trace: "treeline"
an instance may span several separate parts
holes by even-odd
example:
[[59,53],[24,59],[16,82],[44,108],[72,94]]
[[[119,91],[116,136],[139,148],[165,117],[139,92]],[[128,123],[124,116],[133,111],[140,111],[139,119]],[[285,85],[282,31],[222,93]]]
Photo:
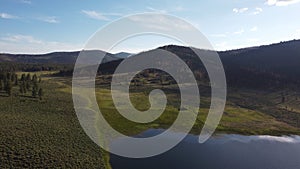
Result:
[[31,77],[31,74],[29,73],[25,74],[25,73],[20,76],[22,77],[18,77],[18,74],[17,74],[13,72],[0,72],[0,91],[6,93],[9,97],[10,95],[11,97],[14,86],[19,87],[19,89],[17,93],[14,94],[19,95],[28,95],[28,94],[35,98],[39,97],[40,100],[42,100],[43,96],[43,90],[39,85],[40,82],[41,84],[42,79],[35,74]]
[[17,75],[13,73],[8,72],[6,73],[0,73],[0,91],[5,91],[10,97],[12,90],[12,86],[13,84],[18,85],[18,79]]
[[35,63],[37,64],[31,63],[26,63],[8,62],[1,62],[0,65],[0,72],[18,72],[16,71],[25,72],[29,72],[48,71],[53,71],[68,70],[73,68],[73,64],[43,64]]

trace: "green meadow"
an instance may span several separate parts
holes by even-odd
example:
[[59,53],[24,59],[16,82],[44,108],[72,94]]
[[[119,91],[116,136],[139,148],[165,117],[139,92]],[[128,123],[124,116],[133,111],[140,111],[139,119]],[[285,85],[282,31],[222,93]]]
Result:
[[[73,107],[71,82],[71,78],[49,76],[49,72],[38,74],[43,76],[40,86],[45,90],[42,100],[24,95],[18,95],[19,89],[18,85],[13,87],[11,96],[7,96],[5,92],[0,93],[0,167],[3,168],[110,168],[109,163],[109,153],[102,150],[86,135],[80,125]],[[227,104],[221,121],[217,129],[216,133],[224,133],[250,135],[281,135],[300,134],[299,126],[297,122],[299,107],[299,102],[297,92],[284,91],[288,100],[284,103],[279,103],[282,92],[267,94],[261,91],[249,91],[229,90]],[[151,123],[141,124],[130,121],[124,118],[116,109],[113,104],[110,91],[108,85],[100,85],[101,77],[97,80],[96,94],[99,107],[105,118],[114,129],[126,135],[135,135],[151,128],[169,128],[177,117],[179,101],[177,92],[173,92],[177,87],[173,85],[169,85],[163,86],[168,99],[168,105],[163,114],[157,119]],[[147,110],[150,106],[148,95],[152,88],[160,87],[152,84],[146,84],[140,87],[135,86],[131,88],[130,98],[134,106],[139,110]],[[201,97],[202,102],[196,122],[191,131],[192,134],[199,134],[206,118],[210,104],[209,97],[205,95]]]

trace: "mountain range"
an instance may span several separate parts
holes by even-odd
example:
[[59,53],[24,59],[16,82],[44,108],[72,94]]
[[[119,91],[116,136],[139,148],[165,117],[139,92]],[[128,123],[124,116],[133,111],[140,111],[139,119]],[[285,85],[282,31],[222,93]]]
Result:
[[[300,83],[299,79],[300,75],[300,40],[291,40],[293,41],[282,42],[274,44],[240,49],[225,51],[219,51],[218,53],[223,64],[228,82],[232,86],[241,84],[251,86],[261,87],[275,85],[281,86],[286,83],[289,84],[291,83],[296,84]],[[19,54],[0,54],[0,62],[8,62],[34,64],[74,64],[79,54],[79,50],[74,52],[57,52],[37,55]],[[189,67],[205,72],[205,70],[201,62],[190,48],[182,46],[169,45],[160,47],[158,49],[163,49],[174,53],[187,63]],[[124,52],[115,54],[107,53],[105,58],[102,63],[104,63],[103,69],[110,69],[110,74],[118,64],[124,59],[130,56],[130,58],[137,57],[141,54],[136,54],[136,55]],[[89,51],[96,55],[99,53],[103,53],[103,51],[93,50],[95,51]],[[212,52],[206,50],[198,49],[204,52]]]
[[[56,52],[44,54],[32,54],[34,55],[28,54],[0,54],[0,62],[13,62],[18,63],[39,64],[74,64],[80,52],[81,51],[76,51],[72,52]],[[124,52],[113,54],[105,52],[106,54],[106,56],[103,62],[109,62],[115,60],[122,59],[126,58],[132,54]],[[93,53],[93,55],[96,55],[104,52],[99,50],[94,50],[90,51],[87,51]]]

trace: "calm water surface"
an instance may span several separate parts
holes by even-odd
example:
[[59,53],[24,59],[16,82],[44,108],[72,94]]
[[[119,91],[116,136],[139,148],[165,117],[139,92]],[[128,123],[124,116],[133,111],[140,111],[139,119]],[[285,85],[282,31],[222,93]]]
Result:
[[[230,135],[223,135],[215,136],[203,144],[197,143],[198,136],[188,135],[181,143],[171,150],[158,156],[142,159],[131,159],[118,156],[111,154],[111,159],[110,161],[113,169],[300,169],[300,136],[284,136],[280,137],[266,136],[252,136]],[[136,137],[149,137],[163,132],[163,130],[158,130],[150,129]],[[121,139],[112,143],[111,148],[117,148],[123,140]],[[176,133],[174,133],[174,137],[176,137]]]

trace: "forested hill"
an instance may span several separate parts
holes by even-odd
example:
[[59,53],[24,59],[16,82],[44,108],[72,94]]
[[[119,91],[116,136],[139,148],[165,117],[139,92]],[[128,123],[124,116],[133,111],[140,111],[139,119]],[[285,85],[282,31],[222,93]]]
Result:
[[[300,84],[300,40],[292,40],[294,41],[283,42],[275,44],[263,46],[240,49],[227,51],[218,52],[224,67],[228,83],[233,86],[239,86],[264,87],[268,87],[274,85],[282,86],[292,84]],[[179,46],[170,45],[166,46],[160,47],[160,49],[164,49],[176,54],[193,68],[197,67],[199,69],[203,68],[203,65],[197,61],[197,58],[195,54],[190,48]],[[212,51],[199,50],[203,53]]]
[[[264,71],[274,71],[282,73],[286,73],[292,75],[298,75],[300,72],[300,40],[294,40],[292,41],[284,42],[270,45],[255,47],[226,51],[218,52],[222,61],[225,66],[242,66],[250,67]],[[46,63],[57,64],[74,64],[79,54],[79,51],[75,51],[73,52],[56,52],[45,54],[32,55],[28,54],[0,54],[0,62],[30,63],[42,64]],[[189,58],[185,56],[193,56],[194,54],[189,48],[185,47],[172,45],[160,47],[161,49],[165,49],[179,55],[182,59]],[[121,58],[125,58],[131,54],[122,52],[122,53],[115,54],[107,53],[107,57],[104,62],[107,62],[117,60]],[[91,51],[96,54],[102,52],[104,52],[103,51]]]
[[290,77],[296,78],[300,77],[300,40],[294,40],[292,41],[284,42],[275,44],[257,47],[228,51],[222,52],[218,52],[221,58],[225,65],[229,66],[233,66],[246,67],[258,70],[259,71],[273,73]]
[[[300,40],[294,40],[270,45],[261,46],[241,49],[218,52],[224,67],[228,84],[231,86],[235,86],[258,87],[263,88],[273,86],[281,86],[283,87],[291,84],[296,85],[300,85]],[[6,62],[28,64],[38,64],[42,64],[43,66],[64,64],[69,64],[71,69],[78,56],[79,52],[57,52],[41,55],[22,55],[0,54],[0,63]],[[169,45],[158,48],[169,51],[177,55],[190,66],[195,73],[207,78],[205,69],[198,58],[193,51],[189,48],[181,46]],[[116,55],[108,53],[101,67],[101,73],[113,73],[117,65],[130,54],[126,53],[121,53],[123,57],[118,57],[118,54]],[[144,52],[139,54],[133,55],[129,58],[137,57],[148,52]],[[93,55],[97,55],[98,53],[104,51],[90,51]],[[196,49],[205,54],[211,51]],[[58,69],[56,68],[52,66],[51,69]],[[67,71],[72,73],[72,70]],[[27,70],[33,70],[31,68]]]
[[[292,40],[294,41],[283,42],[275,44],[263,46],[247,48],[227,51],[218,52],[219,55],[224,65],[224,67],[228,67],[232,68],[237,67],[247,69],[254,69],[258,71],[265,72],[274,73],[289,76],[295,77],[299,77],[300,73],[300,40]],[[194,52],[189,49],[190,48],[180,46],[168,45],[170,46],[159,47],[172,52],[184,59],[188,58],[188,56],[195,56]]]
[[[78,51],[74,51],[76,52],[56,52],[45,54],[29,55],[31,54],[0,54],[0,62],[12,62],[17,63],[36,64],[74,64],[80,52]],[[107,62],[115,60],[120,59],[120,58],[110,53],[107,53],[104,62]],[[93,53],[95,54],[102,53],[104,52],[99,50],[96,50],[92,51],[88,51]]]

